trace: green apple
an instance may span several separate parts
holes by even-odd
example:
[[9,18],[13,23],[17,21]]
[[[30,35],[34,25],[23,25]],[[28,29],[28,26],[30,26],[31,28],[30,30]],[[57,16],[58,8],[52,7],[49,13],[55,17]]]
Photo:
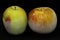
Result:
[[25,31],[27,24],[27,17],[26,13],[23,8],[22,8],[18,6],[11,6],[9,7],[4,11],[3,16],[3,23],[5,27],[5,29],[6,29],[8,33],[15,35],[21,34]]

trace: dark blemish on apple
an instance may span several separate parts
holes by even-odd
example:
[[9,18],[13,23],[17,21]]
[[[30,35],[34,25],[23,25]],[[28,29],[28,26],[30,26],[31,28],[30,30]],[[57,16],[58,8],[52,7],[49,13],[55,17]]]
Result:
[[10,22],[11,20],[9,16],[5,18],[6,23],[7,22]]
[[10,33],[11,29],[11,21],[10,16],[7,16],[5,19],[5,23],[6,31],[7,29]]

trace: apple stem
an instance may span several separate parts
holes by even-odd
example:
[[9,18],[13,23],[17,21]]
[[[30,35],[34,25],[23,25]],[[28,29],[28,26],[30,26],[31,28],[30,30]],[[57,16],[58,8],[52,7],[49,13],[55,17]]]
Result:
[[16,11],[16,7],[15,5],[15,9]]

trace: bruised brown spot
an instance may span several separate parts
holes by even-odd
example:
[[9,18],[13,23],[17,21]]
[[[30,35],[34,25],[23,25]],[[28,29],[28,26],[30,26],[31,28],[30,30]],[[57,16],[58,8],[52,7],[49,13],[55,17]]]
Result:
[[32,21],[36,22],[37,20],[36,15],[34,15],[35,10],[32,10],[29,14],[29,20]]
[[29,14],[28,20],[29,19],[30,20],[32,16],[32,15],[34,12],[34,10],[32,10]]
[[11,22],[10,16],[7,16],[4,21],[5,27],[8,32],[11,32],[11,24],[10,20]]
[[11,20],[9,16],[5,18],[6,23],[7,22],[10,22]]

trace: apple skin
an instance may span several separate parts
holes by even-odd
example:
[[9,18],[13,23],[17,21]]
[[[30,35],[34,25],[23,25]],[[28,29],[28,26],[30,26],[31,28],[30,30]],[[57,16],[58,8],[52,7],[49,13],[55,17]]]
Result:
[[11,6],[9,7],[4,11],[3,16],[3,23],[7,32],[14,35],[22,34],[25,30],[27,25],[27,17],[26,13],[24,9],[18,6]]
[[28,23],[31,30],[37,33],[46,34],[53,32],[55,30],[57,23],[57,17],[54,10],[52,8],[48,7],[37,7],[39,8],[35,8],[29,12],[28,17]]

